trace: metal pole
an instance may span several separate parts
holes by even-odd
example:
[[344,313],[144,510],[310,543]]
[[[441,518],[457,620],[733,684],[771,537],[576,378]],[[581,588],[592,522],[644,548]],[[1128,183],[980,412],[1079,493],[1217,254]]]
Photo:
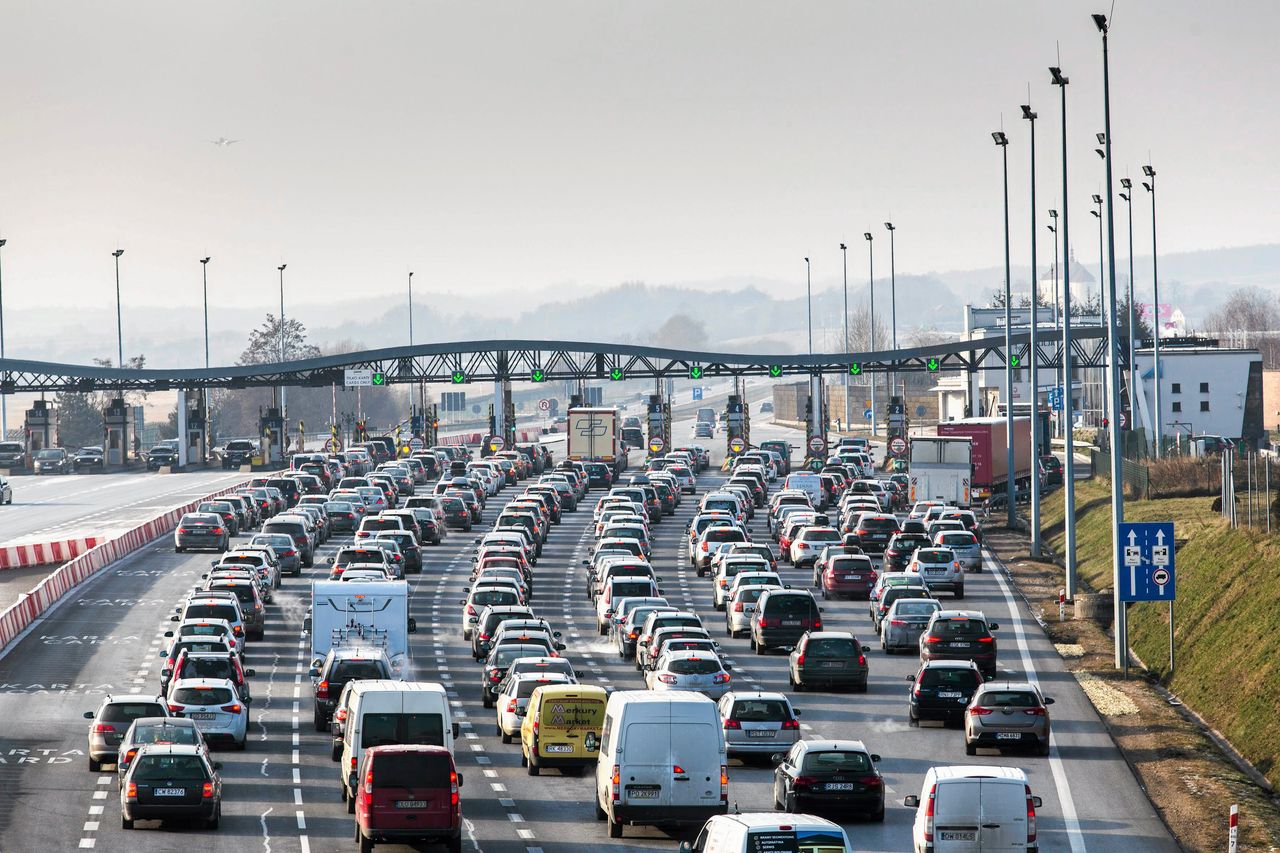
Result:
[[[207,265],[211,257],[201,258],[202,270],[202,282],[204,325],[204,336],[205,364],[207,370],[210,366],[208,310],[207,285]],[[207,387],[202,390],[202,400],[204,412],[203,432],[204,436],[202,451],[202,462],[208,462],[208,449],[210,430],[209,391]]]
[[[847,258],[847,245],[843,242],[839,244],[842,254],[843,294],[843,333],[844,339],[842,349],[846,352],[850,351],[849,326],[848,291]],[[850,374],[846,369],[844,373],[845,395],[845,421],[846,429],[851,429]]]
[[1265,498],[1264,507],[1266,515],[1266,528],[1268,535],[1271,531],[1271,519],[1272,513],[1271,509],[1270,488],[1269,475],[1270,459],[1270,455],[1266,455],[1264,460]]
[[[876,351],[876,318],[874,302],[874,265],[873,236],[869,231],[864,234],[868,246],[869,260],[870,326],[870,347],[872,351]],[[875,436],[877,432],[877,405],[876,398],[878,373],[874,370],[871,374],[871,437]]]
[[409,340],[410,347],[414,345],[413,318],[413,299],[412,280],[414,273],[410,270],[408,273],[408,310]]
[[1122,194],[1127,205],[1128,223],[1129,257],[1128,308],[1127,314],[1128,336],[1130,420],[1129,429],[1137,429],[1138,406],[1137,397],[1141,392],[1135,354],[1135,343],[1137,332],[1134,287],[1133,223],[1131,183],[1127,177],[1124,181],[1126,192]]
[[[1107,372],[1110,382],[1110,401],[1111,417],[1109,426],[1112,505],[1112,532],[1117,531],[1124,518],[1123,468],[1122,464],[1119,395],[1119,366],[1120,354],[1116,323],[1116,297],[1114,231],[1114,195],[1112,169],[1112,138],[1110,117],[1109,70],[1109,54],[1107,24],[1104,16],[1095,15],[1094,19],[1102,35],[1103,49],[1106,189],[1107,195],[1107,234],[1109,261],[1107,302],[1108,312],[1108,360]],[[1117,630],[1115,651],[1117,668],[1127,665],[1127,611],[1120,599],[1121,560],[1118,547],[1112,547],[1113,579]]]
[[1169,683],[1172,682],[1175,672],[1175,646],[1174,639],[1175,635],[1174,616],[1174,603],[1171,599],[1168,603],[1169,629]]
[[808,348],[808,354],[813,355],[812,303],[811,282],[811,269],[810,258],[805,257],[806,271],[807,312]]
[[1016,521],[1016,485],[1013,386],[1013,355],[1011,339],[1012,313],[1008,185],[1007,138],[1002,131],[992,134],[1002,154],[1003,178],[1005,265],[1005,360],[1006,449],[1007,475],[1006,480],[1007,527],[1014,528]]
[[[280,309],[280,360],[282,364],[285,360],[285,330],[286,326],[284,300],[283,272],[288,264],[282,264],[278,267],[279,275]],[[280,385],[280,413],[282,420],[287,421],[287,411],[286,390],[285,385]],[[284,444],[282,435],[281,446],[283,452]]]
[[118,249],[113,252],[113,256],[115,260],[115,271],[117,306],[118,357],[117,367],[124,368],[122,337],[122,322],[119,259],[125,250]]
[[1159,348],[1160,336],[1160,320],[1156,233],[1156,195],[1155,170],[1148,164],[1143,171],[1150,181],[1143,184],[1151,196],[1152,218],[1152,258],[1153,280],[1153,370],[1155,421],[1155,455],[1158,459],[1162,453],[1162,426],[1160,352]]
[[1077,584],[1077,572],[1074,471],[1074,400],[1071,372],[1072,348],[1071,325],[1070,280],[1069,206],[1066,89],[1070,79],[1061,74],[1061,68],[1050,67],[1053,84],[1060,87],[1061,97],[1062,201],[1062,257],[1068,261],[1063,268],[1062,294],[1063,298],[1062,325],[1063,348],[1062,371],[1064,394],[1064,433],[1065,447],[1064,474],[1064,545],[1065,587],[1068,600],[1074,600]]
[[891,374],[891,379],[888,396],[892,397],[896,390],[897,385],[896,364],[897,354],[896,293],[895,226],[890,222],[886,222],[885,226],[890,234],[891,258],[891,340],[894,353],[894,368]]
[[[7,392],[0,385],[0,441],[7,440]],[[0,361],[5,358],[4,330],[3,293],[2,263],[0,263]],[[7,243],[7,239],[0,239],[0,249]],[[0,382],[6,378],[8,374],[0,373]]]
[[1032,473],[1031,484],[1031,557],[1039,559],[1042,550],[1041,533],[1041,487],[1039,474],[1040,436],[1038,363],[1039,359],[1038,318],[1038,282],[1036,197],[1035,122],[1038,116],[1026,104],[1023,108],[1024,118],[1030,122],[1030,157],[1031,309],[1029,378],[1030,382]]

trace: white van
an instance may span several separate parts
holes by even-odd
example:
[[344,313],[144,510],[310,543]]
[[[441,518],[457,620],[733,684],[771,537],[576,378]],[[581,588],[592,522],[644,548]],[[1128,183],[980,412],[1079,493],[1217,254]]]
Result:
[[794,473],[788,475],[784,483],[783,489],[802,491],[808,495],[812,506],[817,510],[825,509],[827,502],[827,497],[822,485],[821,479],[817,474],[807,473]]
[[340,779],[343,797],[351,814],[354,810],[355,781],[364,775],[358,763],[368,747],[399,744],[432,745],[441,746],[452,752],[459,733],[457,724],[453,722],[448,698],[444,687],[437,683],[374,679],[349,682],[344,689],[335,712],[334,726],[340,729],[340,751],[336,742],[334,751],[340,762]]
[[596,818],[608,820],[610,838],[622,838],[624,824],[669,826],[696,825],[728,810],[728,782],[726,748],[716,703],[699,693],[619,691],[612,694],[607,703],[596,773]]
[[717,815],[708,820],[694,842],[682,842],[679,848],[680,853],[755,853],[759,851],[786,851],[790,853],[850,853],[853,849],[846,834],[840,825],[820,817],[804,814],[791,814],[781,815],[775,812]]
[[1038,851],[1035,810],[1042,805],[1041,798],[1032,796],[1026,775],[1020,768],[996,766],[949,766],[930,768],[926,773],[920,795],[905,797],[904,805],[917,809],[913,830],[913,852],[920,853],[984,853],[988,851]]

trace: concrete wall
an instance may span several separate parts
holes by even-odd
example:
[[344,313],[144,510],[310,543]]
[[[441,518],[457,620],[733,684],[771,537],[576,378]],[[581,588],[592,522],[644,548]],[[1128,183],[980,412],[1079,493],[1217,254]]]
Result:
[[1280,429],[1280,370],[1263,370],[1263,424],[1265,429],[1269,431]]

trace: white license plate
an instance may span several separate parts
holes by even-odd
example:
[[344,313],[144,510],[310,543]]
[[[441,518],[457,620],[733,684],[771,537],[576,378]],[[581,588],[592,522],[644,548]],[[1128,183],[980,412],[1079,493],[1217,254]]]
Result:
[[628,786],[627,791],[627,795],[629,799],[658,799],[660,792],[660,787],[656,786],[648,787],[634,787]]
[[957,699],[961,698],[961,693],[957,692],[940,692],[937,694],[938,698],[947,699]]
[[787,627],[800,626],[801,624],[801,620],[787,620],[783,619],[781,623],[782,625]]
[[941,568],[926,568],[926,574],[940,574],[945,573],[946,570]]
[[825,789],[829,791],[852,791],[854,787],[853,783],[827,783]]
[[948,645],[952,648],[969,648],[969,643],[965,642],[953,642]]
[[180,797],[185,796],[185,788],[157,788],[153,790],[153,795],[159,797]]
[[216,719],[216,715],[213,713],[193,713],[188,715],[192,720],[201,721],[212,721]]
[[845,575],[841,579],[848,581],[852,581],[861,580],[861,575]]
[[572,745],[566,744],[548,744],[543,747],[544,752],[549,753],[572,753],[574,749]]
[[820,667],[824,669],[833,669],[840,668],[844,665],[838,661],[828,661],[826,662],[821,662]]
[[748,730],[747,734],[749,738],[756,738],[775,737],[775,732],[772,730]]
[[1000,732],[996,733],[996,740],[1020,740],[1022,736],[1021,733],[1015,732]]
[[940,841],[972,842],[976,840],[976,831],[949,831],[943,830],[938,833]]
[[401,800],[395,802],[395,807],[402,809],[425,809],[428,805],[427,801],[419,800]]

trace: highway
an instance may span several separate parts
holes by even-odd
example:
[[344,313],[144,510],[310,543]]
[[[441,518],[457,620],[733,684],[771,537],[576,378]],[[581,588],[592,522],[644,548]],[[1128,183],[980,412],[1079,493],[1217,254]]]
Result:
[[[343,540],[334,538],[301,580],[289,578],[270,609],[266,638],[250,645],[248,665],[256,669],[250,746],[246,752],[219,752],[225,786],[222,826],[216,831],[148,822],[129,832],[121,830],[114,771],[89,773],[84,753],[88,721],[83,719],[105,693],[156,692],[168,614],[209,565],[210,554],[174,554],[170,541],[157,542],[75,591],[0,660],[0,768],[0,851],[57,850],[167,851],[194,846],[207,851],[345,851],[353,849],[351,820],[339,799],[337,766],[329,760],[329,736],[312,730],[307,641],[301,630],[310,580],[326,574],[322,562]],[[981,609],[1000,623],[1000,665],[1013,678],[1032,671],[1053,698],[1054,748],[1050,757],[985,753],[967,759],[959,729],[907,726],[905,678],[914,671],[914,657],[870,651],[871,679],[867,694],[795,693],[806,738],[860,738],[884,757],[881,766],[889,791],[885,823],[846,825],[856,851],[909,850],[913,812],[900,804],[933,764],[1006,764],[1024,767],[1044,805],[1038,816],[1043,851],[1178,851],[1077,684],[1036,623],[988,560],[986,572],[968,577],[965,608]],[[493,712],[481,708],[478,667],[460,636],[458,601],[467,586],[474,535],[452,532],[441,547],[427,549],[425,570],[411,579],[418,630],[413,643],[417,678],[444,682],[464,732],[456,751],[464,783],[465,850],[488,853],[598,850],[673,850],[678,838],[655,829],[627,826],[624,839],[612,840],[593,818],[592,775],[528,777],[519,765],[519,749],[495,737]],[[642,689],[642,679],[594,630],[594,612],[583,594],[594,492],[585,505],[554,529],[536,571],[535,609],[564,632],[568,656],[587,681],[621,689]],[[654,563],[669,599],[697,610],[734,664],[733,681],[742,687],[786,690],[786,655],[754,656],[743,640],[723,636],[723,616],[711,608],[709,582],[689,570],[683,531],[697,504],[687,496],[676,515],[655,526]],[[730,770],[730,804],[744,810],[772,810],[770,767],[733,761]],[[873,639],[864,601],[823,602],[828,627],[853,630],[865,643]],[[803,435],[756,420],[753,440],[781,437],[799,447]],[[672,426],[676,446],[691,441],[693,423],[683,419]],[[484,519],[488,525],[517,486],[490,500]],[[806,585],[811,573],[782,567],[786,583]],[[699,479],[699,494],[724,477],[713,468]],[[195,476],[135,478],[169,483]],[[757,519],[752,532],[767,541],[765,524]],[[133,500],[182,500],[159,493]],[[221,485],[211,474],[204,490]]]

